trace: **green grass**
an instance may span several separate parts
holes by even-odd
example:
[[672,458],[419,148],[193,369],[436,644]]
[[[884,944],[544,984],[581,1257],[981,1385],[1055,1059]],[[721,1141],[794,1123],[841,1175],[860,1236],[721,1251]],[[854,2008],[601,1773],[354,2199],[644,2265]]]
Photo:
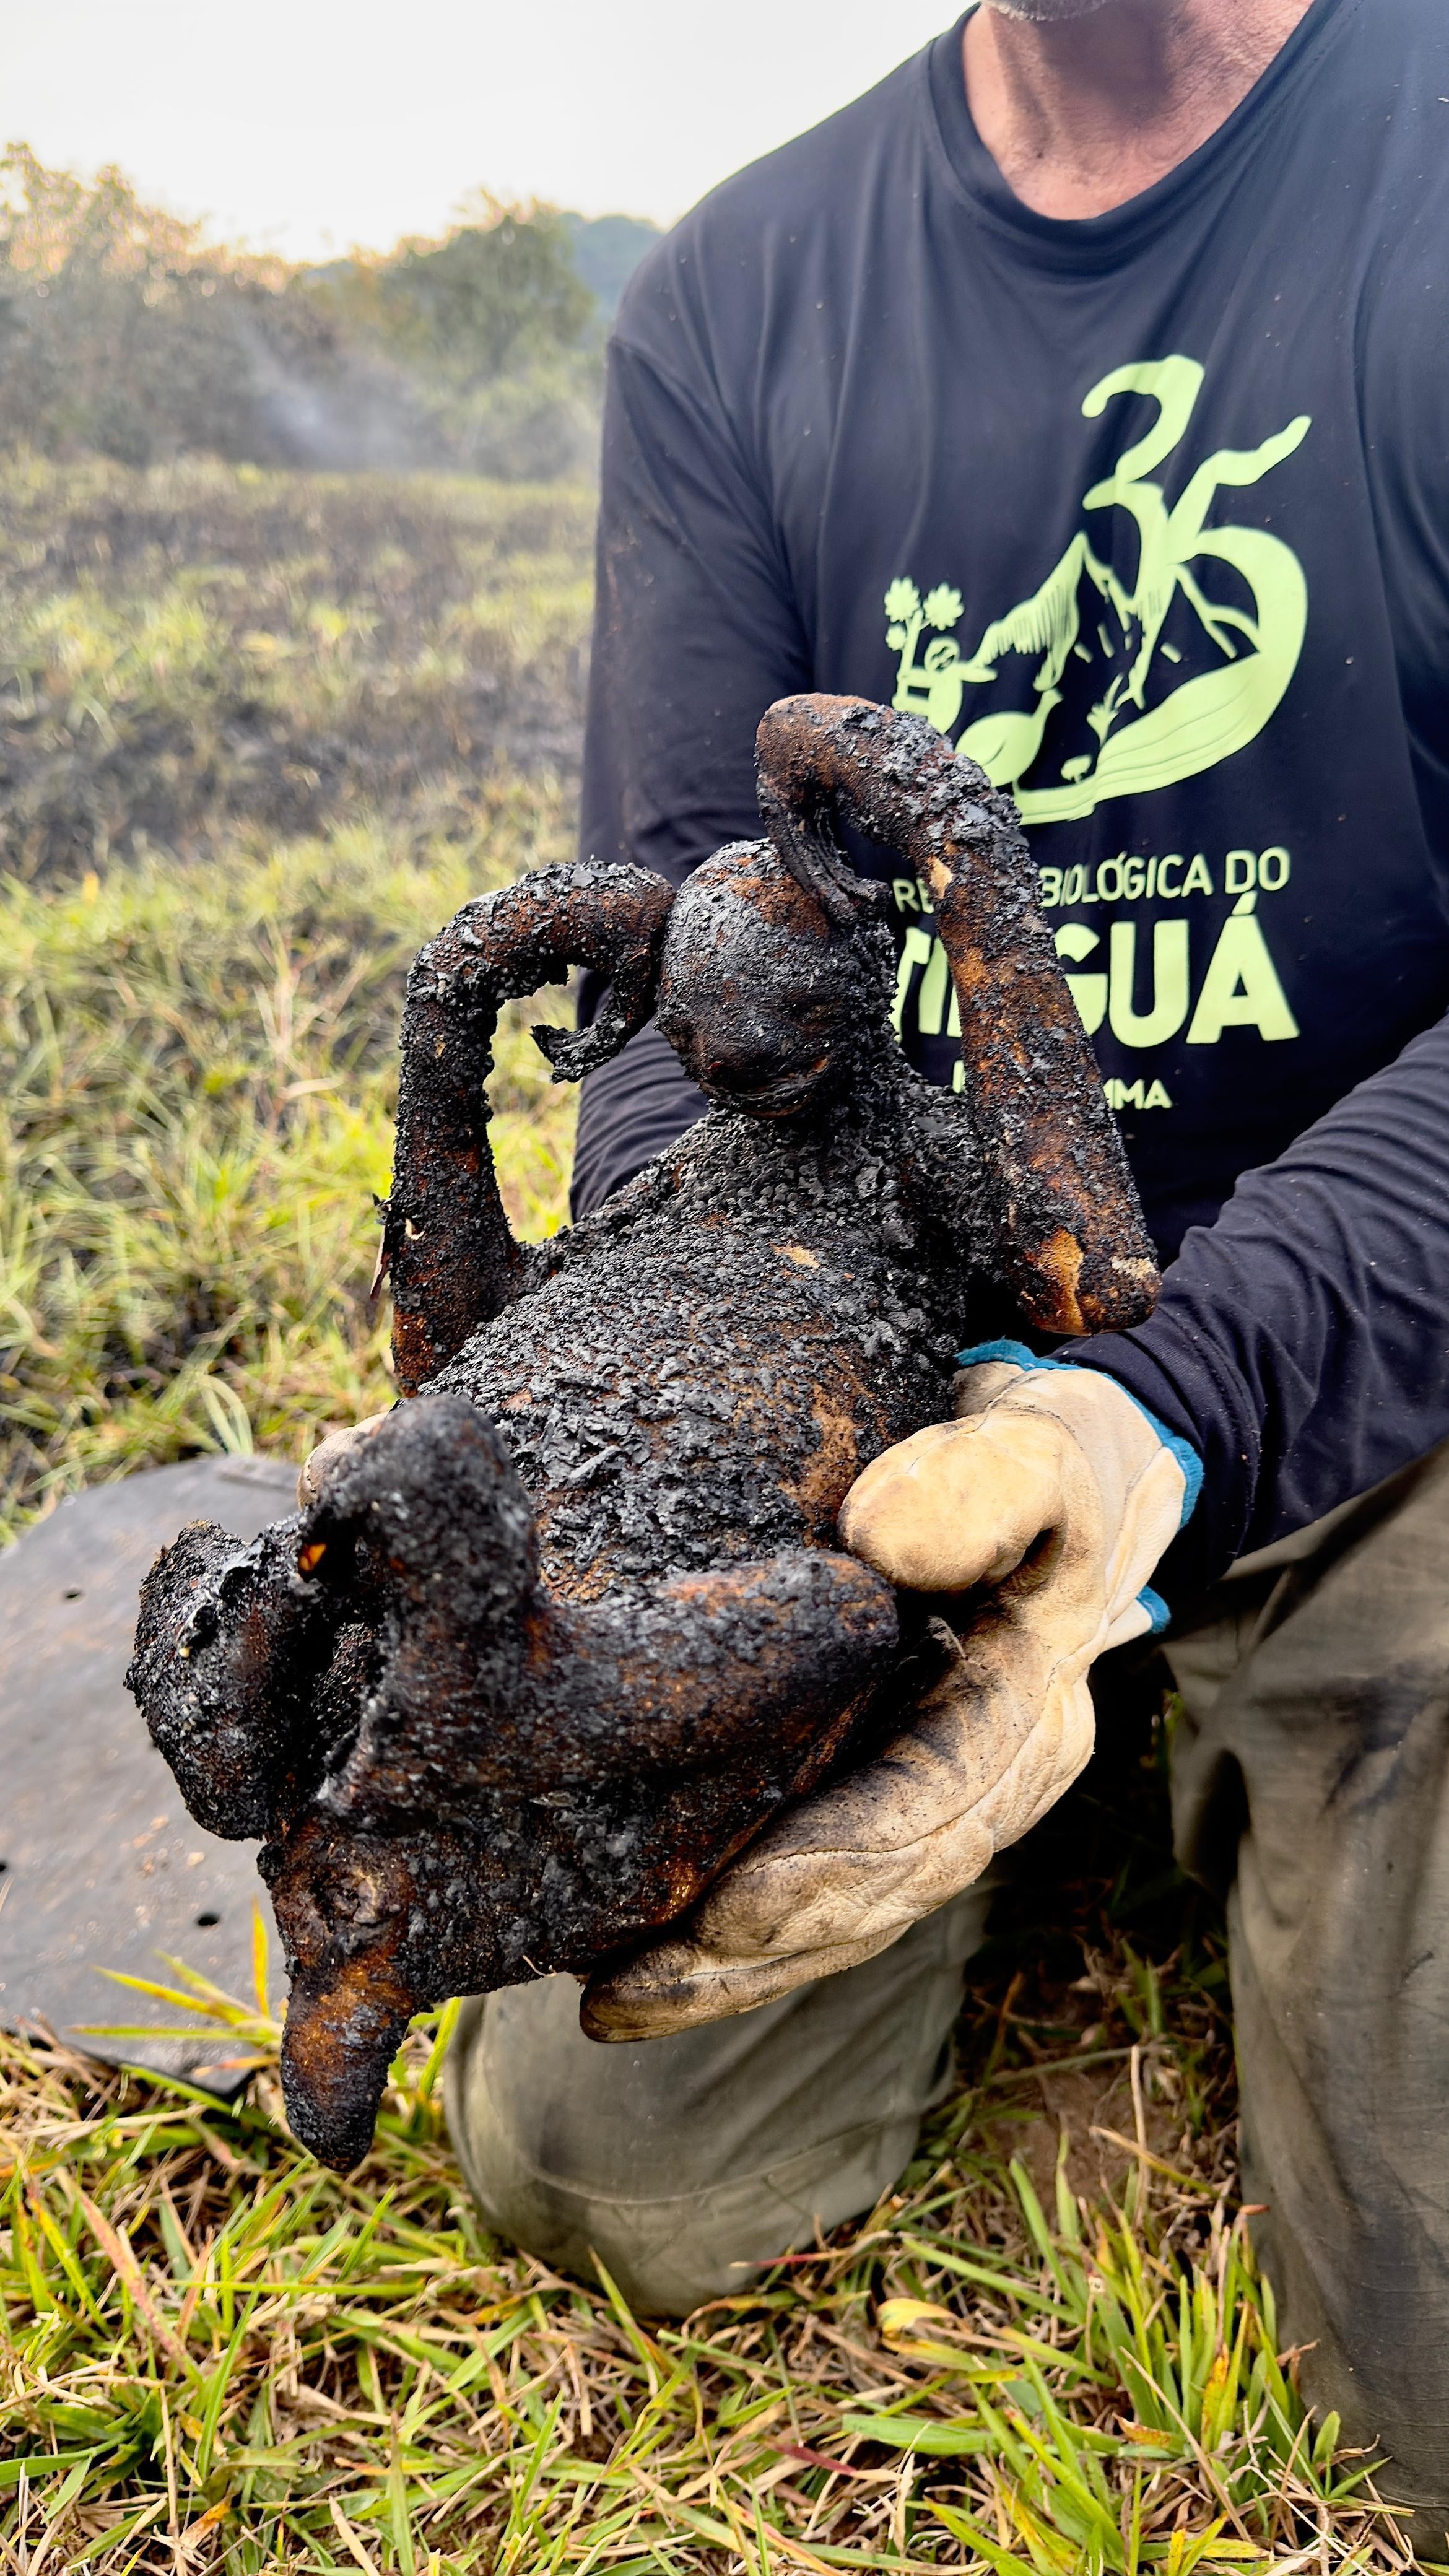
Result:
[[[388,1183],[397,1016],[409,957],[466,896],[568,852],[587,602],[588,495],[569,490],[268,476],[197,461],[138,475],[95,461],[68,471],[28,458],[0,470],[0,845],[10,862],[0,898],[0,1537],[75,1484],[215,1446],[304,1452],[319,1421],[354,1419],[387,1400],[385,1320],[367,1301],[377,1239],[371,1197]],[[560,993],[506,1018],[493,1137],[514,1222],[543,1234],[564,1217],[573,1109],[526,1038],[526,1021],[564,1010]]]
[[[446,2017],[427,2016],[397,2064],[370,2160],[346,2181],[321,2171],[286,2137],[274,2064],[277,2026],[267,1992],[235,2005],[184,1979],[175,2000],[187,2024],[209,2016],[236,2054],[264,2061],[240,2104],[100,2071],[54,2046],[11,2039],[0,2061],[0,2278],[9,2384],[0,2411],[13,2564],[152,2568],[629,2571],[629,2576],[782,2576],[801,2568],[1105,2571],[1403,2567],[1406,2558],[1365,2491],[1365,2462],[1336,2455],[1337,2426],[1308,2424],[1231,2196],[1231,2112],[1217,1945],[1193,1932],[1161,1973],[1150,1954],[1165,1908],[1149,1898],[1143,1948],[1122,1927],[1144,1904],[1129,1852],[1109,1894],[1098,1851],[1034,1924],[1023,1894],[1007,1937],[981,1964],[961,2038],[963,2077],[895,2194],[858,2224],[679,2326],[640,2323],[609,2284],[582,2288],[487,2237],[459,2184],[436,2100]],[[1153,1805],[1160,1780],[1129,1750],[1136,1787],[1078,1792],[1058,1850],[1122,1840],[1124,1805]],[[1059,1973],[1090,1955],[1089,2000]]]
[[[1405,2566],[1357,2459],[1307,2420],[1234,2204],[1235,2107],[1221,1932],[1172,1873],[1152,1686],[1021,1860],[962,2019],[961,2078],[895,2195],[858,2224],[679,2327],[639,2324],[611,2289],[567,2283],[479,2230],[440,2122],[438,2016],[408,2040],[368,2163],[340,2181],[294,2147],[281,2120],[273,1998],[230,2001],[165,1968],[182,2021],[211,2023],[255,2070],[237,2103],[105,2069],[40,2036],[0,2036],[0,2545],[12,2570],[489,2571],[489,2576],[794,2576],[798,2569],[1126,2571]],[[11,873],[0,889],[0,1497],[9,1534],[76,1484],[218,1446],[300,1454],[323,1426],[386,1401],[385,1318],[367,1300],[388,1165],[396,1019],[408,956],[463,897],[568,849],[589,514],[583,497],[287,480],[193,466],[148,476],[23,464],[0,474],[9,568],[0,582],[0,813]],[[513,1011],[502,1048],[493,1133],[515,1222],[541,1233],[563,1217],[573,1105],[548,1079]]]
[[[395,862],[384,830],[364,825],[185,874],[155,857],[59,888],[0,885],[0,1044],[6,1073],[0,1119],[0,1529],[80,1483],[211,1447],[305,1453],[319,1423],[355,1419],[388,1401],[386,1316],[367,1300],[378,1240],[372,1198],[387,1187],[395,1086],[395,1032],[408,959],[468,894],[567,848],[567,812],[558,788],[498,778],[478,794],[473,846],[439,843],[424,857]],[[551,1083],[524,1023],[566,1007],[557,991],[537,1010],[510,1010],[500,1049],[493,1137],[512,1217],[528,1232],[549,1232],[564,1216],[574,1097]]]

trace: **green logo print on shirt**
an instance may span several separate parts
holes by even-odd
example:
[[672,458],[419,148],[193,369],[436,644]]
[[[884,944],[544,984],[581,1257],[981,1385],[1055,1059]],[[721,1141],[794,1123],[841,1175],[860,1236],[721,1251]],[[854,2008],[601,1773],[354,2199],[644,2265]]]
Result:
[[[1260,529],[1205,526],[1220,489],[1254,485],[1298,448],[1312,422],[1303,414],[1253,450],[1222,449],[1203,459],[1171,511],[1153,474],[1185,437],[1205,375],[1198,361],[1175,355],[1116,369],[1096,383],[1081,406],[1084,418],[1098,419],[1117,396],[1136,394],[1157,402],[1157,421],[1082,498],[1085,511],[1125,510],[1139,530],[1137,573],[1130,590],[1080,530],[1036,592],[989,625],[966,657],[952,631],[965,611],[960,591],[939,583],[922,599],[913,580],[898,577],[886,590],[887,643],[899,657],[894,707],[923,714],[943,733],[952,734],[969,691],[992,687],[1007,655],[1038,655],[1029,709],[995,708],[970,717],[955,746],[1012,792],[1027,826],[1084,819],[1103,801],[1165,787],[1210,769],[1253,740],[1272,717],[1296,668],[1306,627],[1307,589],[1300,563],[1284,541]],[[1223,605],[1206,595],[1195,568],[1206,559],[1230,566],[1246,589],[1252,608]],[[1065,747],[1060,725],[1074,720],[1072,738],[1096,742],[1051,766],[1053,741]],[[1087,665],[1086,689],[1097,693],[1083,711],[1072,664]]]

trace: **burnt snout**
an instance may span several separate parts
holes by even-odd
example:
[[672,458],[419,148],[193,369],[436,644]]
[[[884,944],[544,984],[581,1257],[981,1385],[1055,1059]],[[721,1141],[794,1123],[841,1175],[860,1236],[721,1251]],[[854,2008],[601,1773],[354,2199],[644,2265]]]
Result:
[[682,1035],[679,1052],[692,1076],[715,1107],[735,1107],[762,1119],[788,1116],[829,1092],[840,1040],[839,1031],[764,1021],[753,1011],[733,1012],[726,1006],[713,1013],[703,1013]]

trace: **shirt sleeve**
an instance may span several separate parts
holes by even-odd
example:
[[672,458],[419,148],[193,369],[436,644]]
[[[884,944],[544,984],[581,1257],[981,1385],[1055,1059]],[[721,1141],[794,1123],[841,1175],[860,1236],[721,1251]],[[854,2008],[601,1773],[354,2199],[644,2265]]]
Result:
[[1179,1600],[1216,1578],[1236,1556],[1290,1534],[1415,1460],[1449,1435],[1449,1026],[1447,1019],[1412,1042],[1395,1062],[1354,1089],[1272,1165],[1244,1174],[1214,1225],[1189,1232],[1151,1319],[1127,1333],[1094,1337],[1069,1355],[1112,1376],[1198,1451],[1205,1469],[1203,1499],[1162,1568],[1162,1589]]
[[[584,758],[580,852],[614,863],[634,861],[678,883],[725,841],[758,834],[752,746],[759,719],[773,699],[810,685],[810,657],[768,500],[695,336],[681,332],[678,373],[617,335],[610,348],[604,414],[596,605]],[[703,1112],[705,1102],[652,1026],[583,1085],[574,1178],[574,1213],[584,1214]],[[630,297],[655,336],[668,336],[672,317],[668,261],[656,252]],[[579,1017],[592,1019],[602,990],[597,978],[582,979]]]

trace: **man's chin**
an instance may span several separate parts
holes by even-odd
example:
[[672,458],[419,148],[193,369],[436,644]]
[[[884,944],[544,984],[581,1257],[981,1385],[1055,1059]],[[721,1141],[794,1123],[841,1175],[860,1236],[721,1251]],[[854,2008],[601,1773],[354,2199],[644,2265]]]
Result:
[[1111,0],[985,0],[985,4],[993,13],[1034,25],[1055,25],[1083,18],[1097,13],[1104,7],[1111,4]]

